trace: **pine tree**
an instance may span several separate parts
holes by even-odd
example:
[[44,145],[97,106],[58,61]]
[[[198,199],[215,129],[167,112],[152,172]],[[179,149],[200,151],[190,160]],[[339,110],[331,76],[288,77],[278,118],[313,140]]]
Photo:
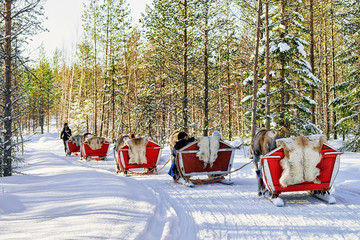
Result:
[[54,76],[48,60],[47,60],[43,51],[41,51],[39,60],[38,65],[27,74],[28,76],[26,80],[25,85],[27,91],[26,95],[27,95],[28,106],[30,106],[29,112],[33,114],[34,117],[37,121],[40,128],[40,133],[43,134],[44,132],[45,120],[50,118],[50,109],[52,109],[55,101],[55,93],[57,89],[54,85]]
[[158,121],[159,125],[157,130],[159,137],[158,135],[159,142],[163,142],[165,137],[169,135],[173,130],[174,127],[177,128],[181,125],[178,120],[178,110],[181,108],[177,100],[180,94],[178,90],[181,88],[180,72],[179,67],[174,66],[180,66],[180,60],[174,56],[179,45],[177,42],[172,40],[173,33],[170,21],[171,16],[169,13],[168,8],[173,9],[170,1],[154,1],[154,9],[148,8],[147,13],[143,22],[146,28],[145,35],[147,42],[147,47],[145,55],[145,67],[147,70],[148,74],[146,82],[150,81],[148,85],[154,92],[155,97],[153,105],[159,114]]
[[312,69],[307,60],[306,47],[308,44],[303,37],[309,32],[302,24],[304,18],[299,12],[302,6],[300,2],[296,1],[292,2],[282,0],[274,3],[271,21],[272,23],[270,43],[270,54],[272,62],[271,67],[273,69],[272,74],[273,84],[270,92],[273,105],[273,117],[278,126],[290,131],[285,135],[294,135],[322,132],[319,128],[310,121],[311,112],[310,108],[316,104],[315,100],[310,98],[310,89],[319,88],[320,81],[312,74]]
[[257,126],[256,118],[257,112],[257,104],[258,84],[258,75],[259,67],[258,63],[259,53],[260,31],[261,23],[262,4],[262,0],[258,0],[257,11],[257,17],[256,32],[255,43],[256,41],[255,48],[254,64],[253,77],[253,88],[252,109],[252,117],[251,134],[251,138],[253,141],[256,132]]
[[13,172],[13,161],[17,161],[16,148],[17,143],[13,139],[14,134],[19,126],[15,126],[19,117],[18,106],[21,102],[22,97],[19,96],[20,88],[20,76],[26,69],[26,61],[19,50],[20,46],[24,46],[26,42],[26,37],[41,29],[41,22],[38,17],[42,14],[42,9],[40,5],[40,0],[25,0],[16,4],[11,0],[4,0],[4,4],[0,5],[1,15],[0,28],[5,30],[2,33],[1,44],[3,47],[0,51],[0,66],[4,66],[0,76],[2,84],[0,88],[1,98],[1,125],[4,129],[0,147],[2,155],[0,165],[0,176],[11,176]]
[[85,7],[83,15],[83,26],[85,34],[85,40],[90,44],[92,53],[91,57],[92,73],[91,77],[92,83],[92,93],[91,95],[93,108],[92,125],[92,130],[94,134],[98,134],[98,105],[99,83],[99,57],[99,44],[100,38],[99,33],[99,29],[101,25],[100,18],[101,20],[100,13],[100,0],[90,0],[89,5]]
[[[119,85],[123,81],[130,82],[129,73],[129,61],[132,61],[127,57],[129,52],[128,45],[131,38],[131,30],[128,6],[124,0],[108,0],[103,2],[102,7],[102,18],[104,28],[101,31],[102,52],[104,55],[104,60],[102,64],[104,70],[102,75],[104,79],[103,94],[102,98],[101,131],[106,135],[111,135],[113,139],[119,134],[115,129],[115,124],[118,120],[117,116],[124,113],[122,111],[118,111],[118,106],[122,109],[124,109],[125,105],[118,105],[117,98],[121,98],[119,91]],[[132,111],[127,111],[129,116],[128,119],[131,119]],[[102,125],[106,125],[106,129],[103,129]],[[127,96],[129,100],[129,92]],[[122,103],[126,103],[125,99]]]
[[345,149],[355,151],[360,151],[360,129],[359,125],[360,107],[360,60],[360,56],[359,52],[360,48],[360,43],[358,35],[360,28],[360,3],[357,1],[336,1],[336,5],[338,5],[338,21],[342,23],[344,45],[339,57],[342,61],[344,74],[342,79],[346,79],[346,80],[334,86],[331,90],[343,93],[333,100],[332,104],[339,113],[340,117],[339,121],[335,125],[340,131],[347,135],[351,134],[353,137],[349,140],[345,146]]
[[[160,49],[155,53],[154,60],[164,57],[170,60],[165,62],[162,69],[170,80],[172,85],[171,102],[174,115],[174,127],[180,127],[187,132],[191,124],[189,117],[189,105],[190,101],[189,86],[191,79],[190,71],[194,52],[194,33],[189,26],[194,26],[194,14],[196,5],[194,0],[178,0],[174,1],[166,0],[156,0],[153,4],[153,9],[148,9],[148,15],[145,20],[145,25],[147,29],[146,35],[149,40],[151,46],[158,44]],[[162,62],[156,60],[157,64]],[[181,93],[178,91],[181,86]]]
[[[120,133],[131,129],[132,111],[125,108],[130,106],[133,95],[128,90],[132,80],[131,75],[131,63],[128,46],[130,37],[130,20],[128,6],[124,0],[91,0],[85,7],[83,15],[83,25],[85,32],[85,37],[79,47],[81,70],[79,96],[76,97],[81,101],[75,106],[81,108],[88,108],[90,103],[93,109],[92,114],[92,118],[87,120],[87,130],[102,135],[110,136],[113,138]],[[84,102],[79,99],[85,99],[87,106],[82,105]],[[115,122],[121,122],[121,126],[115,126]],[[127,121],[123,121],[126,117]]]

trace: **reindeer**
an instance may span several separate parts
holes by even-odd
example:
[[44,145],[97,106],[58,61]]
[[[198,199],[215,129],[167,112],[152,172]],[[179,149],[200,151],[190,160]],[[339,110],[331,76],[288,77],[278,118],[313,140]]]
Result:
[[175,145],[178,140],[178,135],[180,131],[179,130],[175,130],[170,134],[169,139],[170,148],[170,152],[171,154]]
[[130,140],[130,139],[129,135],[125,134],[123,135],[122,135],[117,139],[114,141],[114,147],[115,151],[117,151],[126,145],[125,142],[129,140]]
[[258,193],[260,197],[263,194],[265,190],[265,186],[260,174],[261,165],[260,158],[261,155],[264,155],[270,152],[276,148],[276,140],[280,138],[280,137],[277,131],[273,130],[261,129],[255,135],[252,144],[251,143],[251,148],[253,156],[253,163],[256,171],[256,175],[258,184]]
[[120,168],[117,157],[117,151],[126,145],[126,141],[130,140],[130,136],[126,134],[123,134],[114,141],[114,159],[116,166],[116,173],[118,173],[120,172]]

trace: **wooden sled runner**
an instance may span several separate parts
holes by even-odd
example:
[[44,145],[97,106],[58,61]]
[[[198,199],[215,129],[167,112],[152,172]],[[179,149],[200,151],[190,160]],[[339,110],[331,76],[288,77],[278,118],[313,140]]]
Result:
[[[284,187],[280,184],[280,180],[283,170],[280,162],[284,157],[284,150],[281,146],[271,152],[261,157],[261,177],[265,184],[266,188],[270,193],[273,199],[283,192],[310,191],[313,196],[321,199],[329,203],[334,203],[337,201],[328,192],[331,188],[337,175],[340,164],[340,155],[343,154],[324,142],[321,152],[321,159],[316,167],[321,171],[317,178],[321,183],[317,183],[306,181],[298,184],[290,185]],[[278,199],[276,206],[282,206],[283,204],[282,200]]]
[[[211,167],[208,163],[204,169],[204,162],[199,159],[196,155],[199,151],[198,142],[196,141],[178,150],[176,160],[179,174],[187,183],[191,182],[195,184],[201,184],[217,182],[221,182],[225,183],[225,177],[231,170],[233,163],[234,153],[235,149],[232,148],[232,146],[220,140],[217,156]],[[194,179],[193,176],[203,176],[203,178]]]
[[[125,174],[153,174],[157,170],[157,166],[159,161],[161,157],[162,147],[158,144],[154,142],[149,140],[146,146],[146,153],[145,155],[147,162],[142,164],[134,163],[130,163],[129,152],[129,147],[125,146],[121,148],[117,151],[114,151],[114,157],[117,167],[117,172],[121,172]],[[133,171],[130,170],[133,169],[141,169],[141,168],[145,169],[145,172]]]
[[64,142],[66,143],[67,153],[67,155],[69,155],[73,154],[78,155],[78,154],[80,151],[80,146],[78,146],[74,143],[73,142],[68,140],[69,141]]
[[80,148],[81,150],[81,157],[86,160],[90,160],[93,159],[97,161],[99,160],[103,160],[106,158],[108,150],[110,143],[107,141],[103,143],[100,149],[96,149],[96,150],[91,149],[88,143],[82,143]]

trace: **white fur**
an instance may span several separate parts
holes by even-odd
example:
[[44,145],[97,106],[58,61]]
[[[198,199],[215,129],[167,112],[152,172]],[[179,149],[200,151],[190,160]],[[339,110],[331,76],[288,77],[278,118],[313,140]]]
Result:
[[105,141],[105,138],[101,137],[94,136],[90,138],[87,141],[89,146],[92,150],[96,150],[101,149],[102,146]]
[[129,163],[144,164],[148,163],[147,162],[146,155],[146,146],[148,142],[148,138],[144,137],[143,138],[131,139],[125,142],[126,144],[129,148]]
[[218,131],[214,131],[212,135],[212,136],[216,136],[220,137],[221,140],[221,133]]
[[267,134],[269,138],[269,139],[274,140],[277,136],[278,138],[278,133],[274,130],[270,130],[272,131],[268,131]]
[[211,136],[209,137],[199,137],[198,142],[199,150],[196,154],[197,157],[202,161],[204,161],[204,169],[209,163],[211,168],[212,166],[215,161],[216,160],[219,147],[220,136]]
[[[320,162],[322,157],[321,153],[314,150],[310,144],[308,147],[304,149],[304,160],[305,158],[304,165],[304,180],[307,181],[311,181],[315,183],[322,183],[318,180],[317,176],[320,174],[320,169],[316,167]],[[314,143],[317,144],[319,143],[319,140],[315,140]]]
[[291,185],[298,184],[307,181],[317,183],[321,183],[317,178],[321,171],[316,167],[321,160],[321,153],[317,150],[322,144],[325,140],[324,137],[312,137],[293,138],[281,139],[277,140],[277,145],[284,148],[284,152],[288,150],[288,159],[286,155],[280,162],[283,170],[280,180],[280,184],[284,187]]
[[280,184],[284,187],[295,184],[300,183],[304,181],[303,172],[303,152],[302,148],[297,146],[297,144],[294,140],[293,142],[287,143],[287,147],[292,148],[292,150],[289,155],[291,155],[289,159],[285,157],[282,159],[280,163],[283,169],[283,171],[280,180]]

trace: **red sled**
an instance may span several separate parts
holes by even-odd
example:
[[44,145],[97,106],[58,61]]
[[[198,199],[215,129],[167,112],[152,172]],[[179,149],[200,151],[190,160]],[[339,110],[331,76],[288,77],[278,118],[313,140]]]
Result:
[[340,155],[344,153],[338,151],[327,144],[323,144],[321,151],[322,156],[320,161],[317,167],[320,171],[318,178],[321,183],[307,182],[303,182],[298,184],[290,185],[286,187],[281,186],[279,181],[283,170],[279,162],[284,158],[284,152],[282,146],[265,155],[261,157],[261,176],[264,182],[267,189],[274,195],[278,195],[283,192],[305,191],[320,192],[326,192],[330,190],[333,184],[338,172],[340,164]]
[[145,164],[129,163],[129,147],[125,146],[118,150],[119,151],[114,151],[116,164],[117,166],[117,170],[118,172],[122,172],[125,174],[129,173],[136,174],[142,174],[138,172],[133,172],[129,170],[132,169],[136,169],[143,168],[147,170],[146,174],[153,173],[156,171],[157,165],[161,157],[162,147],[158,144],[154,142],[149,140],[146,146],[146,154],[145,154],[147,161],[147,163]]
[[73,152],[75,155],[79,155],[78,154],[80,151],[80,146],[78,146],[74,143],[73,142],[68,140],[68,141],[65,142],[67,150],[67,155],[71,155]]
[[103,143],[100,149],[92,150],[90,147],[86,142],[81,144],[81,150],[82,158],[86,160],[91,159],[93,159],[97,161],[99,160],[103,160],[106,158],[108,150],[110,143],[107,141]]
[[[196,155],[199,151],[198,141],[196,141],[188,145],[177,151],[177,165],[180,177],[181,177],[194,183],[199,184],[215,182],[224,180],[226,175],[230,172],[233,164],[234,153],[235,149],[230,145],[222,141],[220,141],[217,157],[213,163],[212,167],[208,163],[204,169],[204,162],[197,157]],[[208,179],[204,178],[200,179],[191,179],[192,176],[200,176],[205,174]]]

